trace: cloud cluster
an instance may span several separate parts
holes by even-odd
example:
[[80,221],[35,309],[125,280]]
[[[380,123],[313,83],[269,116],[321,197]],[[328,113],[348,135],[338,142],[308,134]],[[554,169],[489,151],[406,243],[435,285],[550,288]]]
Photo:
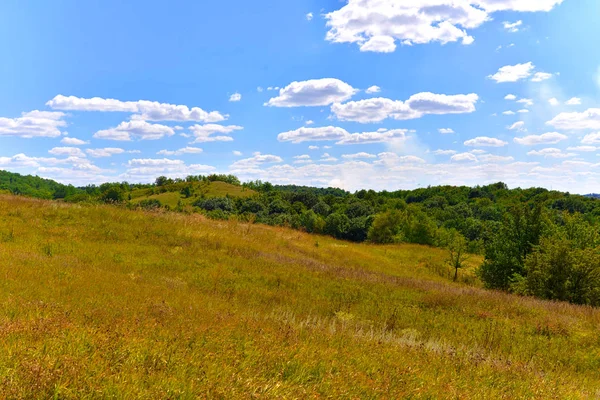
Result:
[[194,107],[190,108],[184,105],[175,105],[144,100],[132,101],[122,101],[114,99],[106,99],[98,97],[90,98],[81,98],[74,96],[68,96],[58,95],[45,104],[55,110],[72,111],[120,112],[130,113],[134,113],[133,119],[153,121],[186,121],[209,122],[218,122],[223,121],[229,117],[216,111],[207,112],[198,107]]
[[287,142],[298,143],[316,141],[336,141],[336,144],[342,145],[355,144],[380,143],[388,143],[396,140],[403,139],[408,131],[403,129],[388,130],[384,129],[374,132],[351,133],[340,127],[329,126],[325,127],[316,127],[314,128],[304,127],[291,131],[280,133],[277,138],[281,142]]
[[67,125],[64,119],[65,114],[61,112],[55,112],[39,111],[35,110],[30,112],[23,113],[21,117],[13,118],[0,118],[0,136],[14,136],[26,138],[43,137],[58,137],[62,135],[61,129]]
[[[403,45],[424,44],[432,42],[446,43],[460,41],[467,46],[475,41],[468,31],[477,28],[492,18],[491,14],[498,11],[541,12],[549,11],[564,0],[463,0],[459,1],[437,0],[407,1],[389,0],[350,0],[339,9],[324,15],[329,29],[325,40],[336,43],[356,43],[362,51],[381,52],[385,53],[396,51],[398,41]],[[507,29],[517,29],[522,24],[519,22],[511,24],[506,22]]]

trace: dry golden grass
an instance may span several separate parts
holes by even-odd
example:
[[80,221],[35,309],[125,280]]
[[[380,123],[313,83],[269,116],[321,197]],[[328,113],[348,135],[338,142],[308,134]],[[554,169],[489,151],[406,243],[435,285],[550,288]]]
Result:
[[[109,206],[75,206],[0,195],[0,398],[126,398],[226,398],[390,398],[597,398],[600,394],[600,311],[591,308],[522,298],[448,281],[444,251],[418,246],[378,246],[346,243],[281,228],[208,220],[196,215],[131,211]],[[464,272],[464,281],[473,282],[471,271]]]

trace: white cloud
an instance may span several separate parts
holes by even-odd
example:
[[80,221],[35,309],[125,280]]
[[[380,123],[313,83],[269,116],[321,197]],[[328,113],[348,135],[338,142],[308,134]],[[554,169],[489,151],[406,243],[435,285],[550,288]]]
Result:
[[327,127],[310,128],[304,127],[291,131],[285,132],[278,134],[278,140],[281,142],[286,142],[299,143],[309,141],[323,141],[340,140],[350,134],[345,129],[338,127],[329,126]]
[[567,130],[579,130],[594,129],[592,130],[600,129],[600,108],[591,108],[583,112],[562,113],[558,115],[546,124],[553,126],[558,129]]
[[508,128],[509,130],[526,131],[525,127],[524,129],[525,123],[524,121],[519,121],[517,122],[516,122],[509,127]]
[[438,0],[416,1],[378,0],[350,0],[339,9],[324,15],[329,29],[325,40],[336,43],[356,43],[362,51],[377,51],[390,52],[396,46],[395,42],[400,41],[403,45],[422,44],[433,42],[445,43],[461,41],[467,45],[473,43],[474,39],[467,31],[477,28],[492,18],[490,14],[497,11],[550,11],[556,4],[560,4],[563,0],[466,0],[458,1]]
[[507,21],[503,22],[504,29],[512,33],[515,33],[519,31],[519,27],[523,24],[521,20],[518,20],[517,22],[511,23]]
[[453,155],[457,153],[457,151],[453,150],[442,150],[441,149],[431,152],[435,155]]
[[531,112],[527,109],[521,109],[516,112],[520,113],[527,113]]
[[519,144],[528,146],[544,144],[556,144],[569,138],[565,135],[561,134],[557,132],[549,132],[541,135],[531,135],[519,138],[514,138],[514,142]]
[[515,95],[511,94],[507,94],[504,98],[506,100],[511,100],[509,101],[516,100],[517,97]]
[[574,147],[569,147],[568,146],[567,151],[586,152],[594,152],[598,150],[599,148],[595,146],[576,146]]
[[451,134],[455,133],[453,129],[449,128],[442,128],[438,129],[438,132],[442,134]]
[[577,154],[569,153],[563,153],[561,149],[555,148],[547,148],[540,150],[536,150],[528,152],[527,154],[531,156],[540,156],[548,158],[568,158],[576,155]]
[[261,165],[265,164],[280,163],[284,161],[281,157],[274,155],[263,154],[257,153],[253,157],[240,160],[233,163],[230,167],[230,171],[240,171],[256,169],[260,167]]
[[45,104],[56,110],[81,111],[116,112],[136,113],[134,119],[148,120],[153,121],[190,121],[213,122],[219,122],[227,119],[228,115],[223,115],[216,111],[207,112],[202,109],[197,107],[189,108],[184,105],[176,105],[149,101],[145,100],[133,101],[122,101],[114,99],[106,99],[97,97],[91,98],[80,98],[73,96],[68,96],[58,95]]
[[[229,136],[222,136],[224,135],[228,135],[236,131],[244,129],[240,126],[234,125],[225,126],[216,124],[208,124],[204,125],[194,125],[189,128],[195,140],[191,143],[199,143],[220,141],[224,142],[233,141],[234,139]],[[214,133],[221,134],[218,136],[213,136]]]
[[521,99],[520,99],[516,102],[519,103],[524,104],[525,107],[528,107],[533,106],[534,103],[532,99],[527,98],[523,98]]
[[262,93],[264,91],[263,87],[259,86],[257,88],[257,92]]
[[278,135],[278,141],[284,142],[300,143],[310,141],[337,141],[336,144],[341,145],[376,143],[388,143],[397,140],[404,139],[407,131],[403,129],[376,131],[378,132],[349,133],[344,128],[329,126],[327,127],[309,128],[303,127],[293,131],[283,132]]
[[478,158],[473,154],[471,153],[458,153],[460,154],[456,154],[451,157],[451,161],[456,162],[478,162]]
[[67,156],[72,157],[85,158],[86,156],[84,152],[80,149],[76,147],[55,147],[48,151],[48,153],[53,155],[60,156]]
[[316,79],[298,82],[298,81],[293,82],[284,88],[280,89],[279,96],[270,99],[264,106],[283,107],[316,106],[326,106],[331,104],[345,101],[352,97],[358,90],[346,83],[338,79],[330,78],[325,78],[321,79]]
[[477,137],[470,140],[465,141],[464,144],[465,146],[474,147],[502,147],[507,145],[508,143],[499,139],[495,138],[487,137]]
[[309,126],[314,124],[314,121],[310,120],[308,120],[305,122],[306,123],[304,124]]
[[[379,35],[381,36],[372,36],[365,42],[360,45],[360,52],[372,52],[387,53],[391,53],[395,51],[397,47],[394,38],[387,36]],[[404,42],[404,44],[410,45],[410,42]]]
[[305,16],[308,21],[311,21],[313,18],[313,14],[314,13],[310,12],[305,15],[307,16]]
[[93,136],[93,138],[120,141],[128,141],[132,140],[132,137],[142,140],[157,140],[167,136],[171,136],[175,134],[174,129],[168,126],[157,124],[152,124],[142,120],[134,120],[127,122],[123,122],[116,127],[96,132]]
[[238,156],[242,156],[243,154],[242,152],[238,151],[233,151],[233,153],[232,151],[233,155]]
[[493,80],[497,82],[497,83],[514,82],[528,78],[533,72],[535,65],[531,62],[521,64],[517,64],[512,66],[508,65],[500,68],[496,74],[490,75],[489,74],[488,78]]
[[307,147],[309,148],[307,149],[312,150],[318,150],[319,148],[319,146],[316,146],[312,145]]
[[237,93],[232,94],[229,99],[230,102],[237,102],[241,101],[242,97],[242,95],[241,94],[236,92]]
[[514,157],[510,156],[504,156],[489,154],[483,154],[478,157],[479,161],[487,163],[509,162],[514,161]]
[[374,86],[376,85],[372,86],[367,89],[366,88],[366,93],[371,94],[375,93],[379,93],[381,90],[379,86]]
[[581,105],[582,103],[580,98],[574,97],[570,99],[564,104],[569,105]]
[[346,154],[342,155],[342,158],[347,159],[367,159],[374,158],[378,157],[376,155],[364,152],[360,152],[358,153],[350,154]]
[[363,100],[349,102],[342,104],[336,103],[331,106],[331,110],[338,119],[344,121],[353,121],[363,123],[367,123],[380,122],[388,118],[399,120],[405,120],[419,118],[420,114],[410,109],[410,107],[401,101],[396,101],[384,98],[372,98]]
[[587,135],[582,139],[581,143],[583,144],[596,145],[596,144],[600,145],[600,132],[596,132],[598,133],[592,133]]
[[505,111],[501,114],[506,115],[515,115],[515,112],[511,111],[512,110],[509,110]]
[[80,139],[71,137],[64,137],[61,141],[61,143],[72,146],[79,146],[87,144],[89,144],[89,142],[84,141]]
[[124,152],[126,151],[120,148],[99,148],[97,149],[87,149],[86,151],[91,157],[98,158],[103,158],[110,157],[114,155],[126,153]]
[[541,82],[545,80],[547,80],[553,77],[553,74],[549,73],[541,72],[536,72],[531,80],[533,82]]
[[310,155],[299,155],[292,157],[295,159],[294,163],[297,164],[303,164],[312,163],[312,159],[311,159]]
[[172,151],[166,150],[162,150],[156,153],[159,155],[163,155],[170,156],[174,155],[191,154],[198,154],[203,152],[203,149],[195,147],[187,147]]
[[362,100],[349,102],[342,104],[337,103],[332,105],[331,110],[337,119],[345,121],[353,121],[363,123],[368,123],[379,122],[389,118],[400,120],[416,119],[428,114],[454,114],[471,113],[477,110],[475,105],[479,98],[477,94],[465,94],[453,95],[437,94],[426,92],[413,95],[405,102],[383,98],[373,98]]
[[173,178],[214,172],[215,168],[211,166],[198,164],[187,165],[181,160],[176,160],[164,158],[162,159],[132,159],[127,164],[127,169],[124,174],[118,176],[123,180],[138,182],[147,182],[152,181],[158,176],[162,175]]
[[60,128],[65,127],[66,123],[63,119],[65,114],[61,112],[47,112],[34,110],[34,111],[22,113],[21,117],[15,118],[0,118],[0,136],[14,136],[26,138],[43,137],[58,137],[62,135]]
[[558,100],[559,99],[553,98],[552,98],[548,100],[549,104],[553,106],[556,106],[560,104]]

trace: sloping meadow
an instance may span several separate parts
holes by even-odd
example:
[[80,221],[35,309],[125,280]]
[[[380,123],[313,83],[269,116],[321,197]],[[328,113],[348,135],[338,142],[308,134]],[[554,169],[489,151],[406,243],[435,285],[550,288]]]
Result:
[[112,206],[81,206],[0,195],[0,398],[225,398],[411,398],[594,398],[600,395],[600,312],[592,308],[542,301],[482,290],[471,272],[481,260],[474,257],[460,284],[449,281],[445,251],[416,245],[378,246],[348,243],[281,228],[206,219],[198,215],[134,211]]

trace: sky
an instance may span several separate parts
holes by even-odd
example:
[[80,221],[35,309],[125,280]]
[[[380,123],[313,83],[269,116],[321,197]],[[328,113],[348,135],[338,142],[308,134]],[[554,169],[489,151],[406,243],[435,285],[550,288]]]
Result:
[[438,185],[482,185],[502,181],[513,187],[541,187],[578,193],[600,192],[600,54],[594,46],[600,35],[600,1],[594,0],[303,0],[143,1],[3,0],[0,11],[0,169],[40,176],[79,186],[110,181],[152,182],[161,174],[172,178],[230,172],[241,179],[347,189],[399,190]]

